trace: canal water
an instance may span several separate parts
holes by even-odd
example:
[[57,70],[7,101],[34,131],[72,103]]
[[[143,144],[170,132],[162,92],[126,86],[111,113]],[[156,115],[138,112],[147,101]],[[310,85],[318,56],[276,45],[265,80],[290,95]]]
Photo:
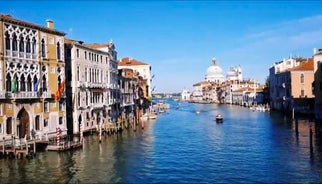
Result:
[[[131,129],[124,131],[120,134],[105,136],[100,144],[96,134],[85,137],[84,147],[80,149],[61,153],[53,152],[40,152],[34,159],[0,159],[0,183],[318,183],[322,182],[322,137],[318,126],[312,123],[312,150],[310,146],[310,121],[305,119],[299,119],[297,134],[295,124],[291,119],[279,113],[273,112],[263,112],[253,111],[247,108],[231,105],[200,104],[180,103],[170,100],[171,108],[167,112],[162,114],[155,120],[146,122],[143,130],[139,129],[135,132]],[[216,123],[215,118],[216,114],[222,114],[224,118],[223,123]],[[197,115],[196,111],[201,111]]]

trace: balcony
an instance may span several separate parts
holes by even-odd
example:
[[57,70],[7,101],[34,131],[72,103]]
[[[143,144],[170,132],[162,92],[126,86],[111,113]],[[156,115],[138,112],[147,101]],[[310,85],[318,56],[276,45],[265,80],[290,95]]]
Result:
[[48,91],[44,91],[42,95],[42,98],[52,98],[52,94],[49,90],[49,93]]
[[0,99],[5,99],[6,97],[6,91],[0,91]]
[[22,92],[14,93],[13,92],[12,97],[17,99],[32,98],[38,98],[37,92],[29,91],[27,92]]

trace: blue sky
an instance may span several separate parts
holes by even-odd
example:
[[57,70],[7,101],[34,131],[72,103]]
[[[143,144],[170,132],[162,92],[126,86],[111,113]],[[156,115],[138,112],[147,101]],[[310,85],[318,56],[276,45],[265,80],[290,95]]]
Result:
[[241,65],[245,79],[256,79],[263,84],[268,75],[268,69],[276,62],[292,56],[312,57],[314,48],[322,48],[322,2],[316,1],[106,1],[102,0],[96,1],[65,1],[61,0],[51,1],[34,1],[0,0],[0,14],[10,14],[16,18],[41,25],[46,25],[46,18],[54,21],[55,29],[65,32],[67,38],[81,40],[87,43],[106,43],[112,40],[115,44],[119,59],[126,57],[131,57],[140,61],[150,64],[154,75],[153,84],[156,88],[156,92],[180,92],[185,88],[192,91],[192,85],[203,80],[213,57],[217,59],[219,66],[227,73],[230,67]]

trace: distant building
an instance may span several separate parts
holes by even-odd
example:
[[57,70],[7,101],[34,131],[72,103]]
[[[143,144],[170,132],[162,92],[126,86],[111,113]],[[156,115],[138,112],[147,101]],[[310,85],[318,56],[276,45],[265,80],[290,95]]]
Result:
[[144,86],[141,87],[144,87],[144,96],[147,98],[152,98],[152,86],[151,88],[152,83],[152,79],[153,77],[151,73],[151,65],[145,63],[128,57],[124,57],[126,58],[122,58],[118,63],[118,69],[122,69],[127,68],[132,69],[135,74],[141,76],[143,81]]
[[188,90],[184,89],[181,94],[181,100],[184,101],[190,101],[190,98],[191,94]]
[[217,64],[217,62],[215,58],[213,58],[212,61],[212,65],[209,67],[208,68],[206,72],[205,80],[208,82],[222,83],[225,79],[224,73],[222,69]]
[[235,80],[242,81],[243,79],[242,74],[242,70],[240,66],[236,67],[231,67],[229,71],[227,72],[226,79],[229,80]]

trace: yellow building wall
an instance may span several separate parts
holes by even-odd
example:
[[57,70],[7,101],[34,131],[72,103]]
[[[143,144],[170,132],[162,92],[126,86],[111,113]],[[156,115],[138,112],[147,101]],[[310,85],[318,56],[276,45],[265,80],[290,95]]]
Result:
[[9,117],[13,117],[14,115],[14,104],[5,103],[4,114]]
[[42,112],[43,112],[43,103],[42,102],[38,102],[38,103],[33,104],[33,108],[35,113],[38,114]]
[[[302,98],[306,96],[308,98],[314,98],[314,96],[312,92],[312,83],[314,80],[314,73],[310,71],[310,72],[291,72],[291,78],[292,94],[293,98]],[[305,74],[304,75],[304,83],[301,83],[300,76],[301,78],[301,73]],[[301,96],[301,92],[302,88],[304,91],[304,96]]]

